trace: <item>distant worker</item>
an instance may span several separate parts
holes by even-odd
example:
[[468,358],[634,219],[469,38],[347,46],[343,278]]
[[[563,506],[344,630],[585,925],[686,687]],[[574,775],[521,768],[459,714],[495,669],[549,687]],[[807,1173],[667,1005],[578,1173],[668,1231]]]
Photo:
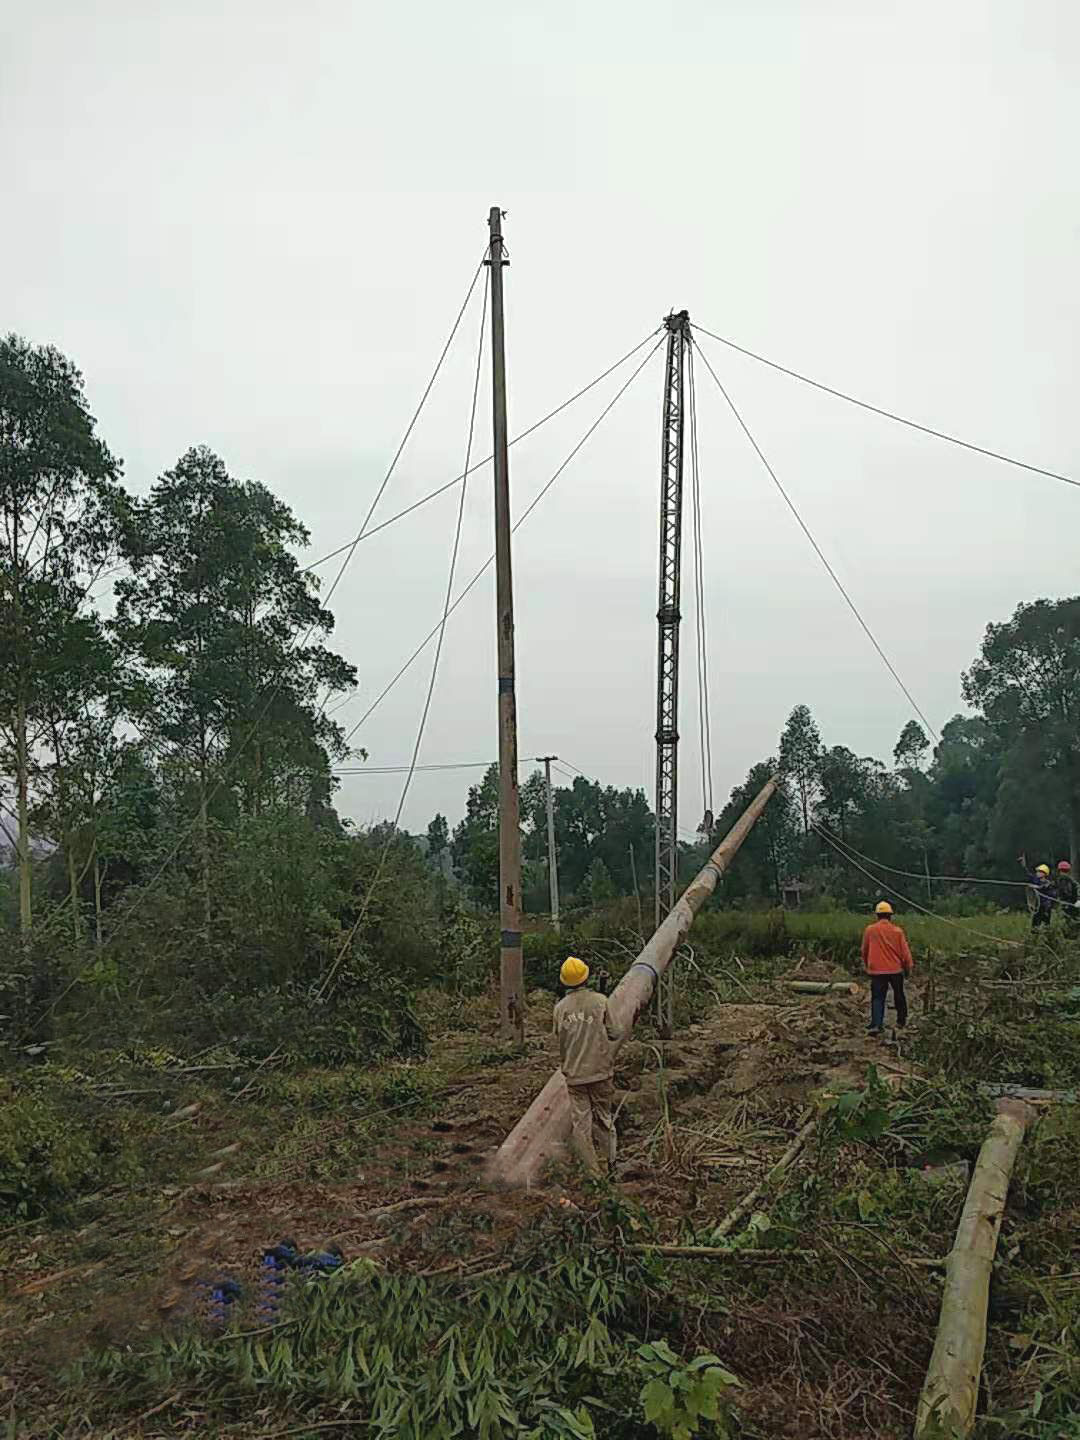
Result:
[[1078,906],[1078,886],[1072,875],[1070,861],[1063,860],[1058,863],[1055,890],[1067,929],[1074,931],[1080,928],[1080,906]]
[[893,909],[889,901],[881,900],[875,907],[876,920],[865,928],[862,939],[861,952],[864,966],[871,979],[871,1020],[868,1029],[871,1034],[881,1034],[883,1030],[888,991],[892,990],[898,1029],[907,1026],[908,1008],[903,979],[913,968],[913,958],[905,932],[892,920]]
[[579,1160],[593,1175],[601,1173],[598,1148],[609,1168],[615,1164],[615,1132],[612,1117],[614,1043],[619,1037],[609,1015],[607,997],[586,987],[590,968],[580,959],[570,955],[561,966],[560,981],[568,992],[554,1007],[553,1027],[559,1042],[561,1067],[568,1090],[572,1124],[572,1143]]
[[[1050,925],[1054,905],[1057,895],[1048,864],[1040,864],[1028,873],[1028,883],[1035,902],[1032,914],[1032,930]],[[1026,855],[1022,854],[1018,858],[1022,867],[1028,871]]]

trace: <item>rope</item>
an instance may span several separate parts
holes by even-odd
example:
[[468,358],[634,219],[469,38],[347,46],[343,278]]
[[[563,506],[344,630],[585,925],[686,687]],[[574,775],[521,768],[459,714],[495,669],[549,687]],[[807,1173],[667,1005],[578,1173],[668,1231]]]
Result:
[[[548,492],[562,473],[640,374],[663,343],[661,337],[565,458],[512,527],[512,534],[516,532]],[[345,736],[346,745],[404,675],[438,632],[441,620],[420,643],[379,695]],[[452,614],[493,564],[495,557],[493,552],[464,588],[450,607],[445,618]]]
[[827,394],[907,427],[1009,465],[1073,486],[1080,486],[1080,481],[925,425],[860,399],[767,358],[699,325],[695,325],[695,329],[733,350],[775,370]]
[[[529,436],[585,395],[618,369],[652,339],[660,331],[658,327],[641,341],[587,384],[526,429],[508,441],[508,448]],[[467,475],[481,469],[492,460],[493,455],[489,454],[482,460],[471,465],[467,473],[459,475],[435,489],[385,521],[365,531],[357,540],[370,538],[464,481]],[[348,542],[301,569],[301,574],[315,569],[341,554],[351,546]]]
[[463,528],[468,476],[473,443],[483,356],[489,285],[485,282],[471,406],[469,418],[463,475],[449,566],[444,604],[428,686],[420,718],[408,771],[401,792],[396,812],[383,844],[378,863],[357,917],[342,943],[335,959],[319,987],[316,998],[321,1001],[330,990],[354,938],[367,915],[371,900],[381,878],[400,820],[417,765],[424,734],[433,699],[443,646]]
[[811,821],[811,828],[817,833],[846,861],[873,881],[875,885],[895,896],[914,909],[920,911],[935,920],[997,944],[1023,949],[1023,942],[1006,939],[981,931],[950,918],[938,915],[923,905],[886,884],[843,850],[815,821]]
[[[395,470],[399,460],[429,396],[454,339],[478,279],[484,268],[484,258],[478,266],[452,328],[419,402],[409,422],[382,481],[370,505],[360,529],[348,548],[348,553],[326,595],[324,604],[328,604],[336,590],[351,560],[357,546],[364,536],[373,514]],[[486,313],[486,284],[484,304]]]
[[935,740],[940,741],[940,737],[891,662],[807,525],[773,468],[765,456],[746,423],[703,351],[698,346],[698,352],[740,426],[830,577],[877,653],[918,716]]

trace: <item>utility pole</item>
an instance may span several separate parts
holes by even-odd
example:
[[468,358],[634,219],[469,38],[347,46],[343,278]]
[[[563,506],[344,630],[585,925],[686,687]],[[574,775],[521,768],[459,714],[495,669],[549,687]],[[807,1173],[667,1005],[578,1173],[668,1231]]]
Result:
[[505,255],[501,226],[502,210],[494,205],[489,214],[490,245],[487,263],[490,267],[493,404],[499,753],[499,874],[501,935],[500,940],[500,1032],[503,1039],[524,1045],[523,970],[521,928],[521,873],[513,607],[503,285],[502,269],[510,263]]
[[[655,820],[655,918],[657,929],[675,905],[678,878],[677,785],[681,544],[683,489],[684,374],[691,333],[687,310],[667,315],[664,323],[668,332],[662,421],[659,565],[656,741],[657,751]],[[656,986],[657,1025],[661,1037],[670,1038],[673,1027],[673,974],[668,968]]]
[[558,756],[539,757],[543,761],[545,769],[549,882],[551,916],[554,930],[558,933],[560,929],[558,876],[553,804],[550,765]]

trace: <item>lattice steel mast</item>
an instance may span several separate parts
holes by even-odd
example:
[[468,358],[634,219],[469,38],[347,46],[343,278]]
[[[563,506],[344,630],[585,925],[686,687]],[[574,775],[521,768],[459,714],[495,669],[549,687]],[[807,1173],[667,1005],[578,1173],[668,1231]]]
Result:
[[[661,455],[656,748],[655,914],[657,927],[673,907],[677,894],[678,868],[678,737],[679,646],[684,449],[684,378],[690,341],[689,315],[685,310],[665,317],[668,336],[663,401]],[[673,976],[670,968],[662,976],[656,990],[658,1026],[662,1035],[671,1035],[673,1018]]]

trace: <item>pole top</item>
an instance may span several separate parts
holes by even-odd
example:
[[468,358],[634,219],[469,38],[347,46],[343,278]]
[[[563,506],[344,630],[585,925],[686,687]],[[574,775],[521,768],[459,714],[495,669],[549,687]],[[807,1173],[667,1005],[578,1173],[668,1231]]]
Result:
[[489,213],[489,226],[490,236],[489,255],[484,259],[484,264],[490,265],[493,259],[497,259],[500,266],[509,265],[509,260],[503,239],[501,222],[507,213],[498,206],[492,206]]
[[665,317],[663,322],[667,330],[672,333],[689,330],[689,313],[685,309],[678,312],[671,312]]

